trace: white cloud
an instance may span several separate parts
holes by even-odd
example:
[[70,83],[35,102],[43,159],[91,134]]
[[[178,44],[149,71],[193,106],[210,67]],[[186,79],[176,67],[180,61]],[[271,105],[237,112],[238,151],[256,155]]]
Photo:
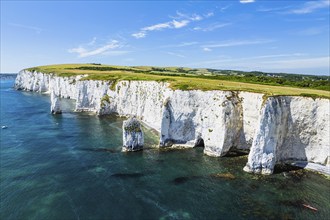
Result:
[[161,48],[175,48],[186,47],[196,45],[200,43],[197,42],[181,42],[183,43],[175,44],[165,45],[158,47]]
[[[114,51],[113,49],[119,48],[122,47],[120,43],[119,45],[119,42],[115,40],[112,40],[112,41],[102,46],[92,49],[86,49],[86,47],[82,46],[75,48],[68,49],[68,52],[71,53],[77,53],[79,58],[87,57],[92,56],[104,54],[102,55],[119,55],[129,52],[127,51]],[[91,46],[89,42],[87,45],[87,46]],[[92,41],[94,46],[95,42]]]
[[297,14],[306,14],[311,13],[318,9],[326,8],[330,6],[330,0],[321,0],[317,1],[310,1],[305,3],[302,7],[291,10],[286,13]]
[[205,31],[205,32],[209,31],[213,31],[217,29],[225,27],[231,25],[231,23],[215,23],[203,28],[198,26],[198,27],[193,28],[193,30],[201,31]]
[[199,21],[214,15],[212,12],[208,13],[205,15],[192,14],[192,15],[185,14],[178,11],[176,12],[176,16],[170,16],[171,18],[176,19],[184,19],[194,21]]
[[86,49],[81,46],[78,46],[80,47],[68,49],[68,52],[71,53],[75,53],[82,54],[86,52]]
[[300,53],[293,53],[291,54],[278,54],[264,55],[251,57],[245,58],[241,58],[241,60],[243,59],[247,60],[248,58],[248,60],[257,59],[267,59],[272,58],[287,57],[294,57],[305,56],[308,54]]
[[203,17],[199,15],[195,15],[197,14],[194,15],[189,19],[193,21],[198,21],[203,20]]
[[178,53],[170,52],[165,52],[169,55],[174,56],[182,58],[183,58],[187,57],[183,55]]
[[259,12],[277,12],[287,10],[292,7],[290,6],[286,6],[284,7],[274,7],[272,8],[260,7],[256,10]]
[[38,27],[25,25],[14,23],[8,23],[9,26],[11,26],[25,29],[35,31],[35,33],[40,34],[43,30],[43,29]]
[[94,37],[88,44],[87,42],[87,45],[92,46],[96,43],[96,39],[98,38]]
[[214,12],[210,12],[206,14],[205,13],[204,17],[207,18],[214,16]]
[[106,52],[102,53],[102,55],[113,56],[118,56],[130,53],[132,51],[120,50],[107,50],[109,51],[104,51]]
[[136,60],[133,58],[126,58],[124,59],[122,60],[126,62],[132,62]]
[[256,1],[254,0],[240,0],[240,3],[244,4],[248,3],[252,3]]
[[204,46],[203,51],[208,52],[212,51],[212,49],[205,47]]
[[165,22],[167,23],[162,23],[146,27],[145,27],[140,30],[145,31],[151,31],[160,30],[165,28],[169,28],[171,27],[171,23],[169,22]]
[[182,28],[186,26],[192,22],[200,21],[204,19],[210,17],[214,15],[212,12],[208,13],[207,14],[202,16],[197,14],[189,15],[179,12],[177,12],[175,17],[171,17],[174,18],[170,21],[157,24],[141,28],[138,32],[132,34],[131,36],[132,36],[138,39],[146,37],[148,32],[155,31],[159,31],[165,29],[178,29]]
[[175,46],[180,47],[190,46],[198,44],[198,42],[184,42]]
[[188,20],[183,20],[179,21],[175,20],[171,20],[173,21],[162,23],[157,24],[150,26],[149,26],[142,28],[141,29],[139,32],[135,33],[132,34],[133,37],[137,38],[137,39],[146,37],[147,33],[147,32],[154,31],[159,31],[165,29],[178,29],[183,27],[189,24],[191,22]]
[[138,39],[140,38],[144,38],[146,36],[146,32],[140,31],[142,32],[139,32],[132,34],[132,36]]
[[[227,9],[231,7],[231,5],[227,5],[223,7],[220,7],[220,12],[222,12],[222,13],[226,11]],[[218,7],[217,6],[217,8],[218,8]]]
[[307,28],[303,30],[297,31],[296,31],[292,34],[306,36],[311,36],[318,35],[324,32],[329,28],[327,27],[310,27],[312,28]]
[[173,20],[172,23],[174,28],[181,28],[189,24],[189,21],[188,20],[184,20],[180,21]]
[[190,17],[186,14],[182,13],[178,11],[176,12],[176,16],[169,16],[172,18],[177,19],[181,19],[183,18],[186,19]]
[[212,44],[204,45],[203,47],[211,48],[228,47],[239,46],[248,45],[263,44],[273,42],[272,40],[240,40],[238,41],[229,41],[223,42]]

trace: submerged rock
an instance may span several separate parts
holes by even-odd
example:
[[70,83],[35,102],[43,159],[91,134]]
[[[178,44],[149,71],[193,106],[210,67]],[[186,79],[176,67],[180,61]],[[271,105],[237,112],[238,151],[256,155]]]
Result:
[[51,113],[54,114],[61,114],[62,112],[60,105],[60,103],[58,97],[56,96],[54,91],[52,91],[51,94]]
[[234,179],[236,178],[233,174],[229,173],[218,173],[214,174],[209,175],[214,178],[218,178],[229,179]]
[[144,138],[143,131],[142,131],[140,122],[135,118],[128,118],[130,119],[124,121],[123,124],[123,145],[122,152],[133,151],[143,150]]
[[198,176],[181,176],[183,177],[178,177],[173,180],[173,183],[176,185],[186,183],[186,182],[194,179],[201,178]]
[[164,220],[177,219],[183,219],[181,220],[188,219],[192,219],[191,214],[187,212],[181,211],[172,211],[168,212],[165,216],[160,217],[160,220]]

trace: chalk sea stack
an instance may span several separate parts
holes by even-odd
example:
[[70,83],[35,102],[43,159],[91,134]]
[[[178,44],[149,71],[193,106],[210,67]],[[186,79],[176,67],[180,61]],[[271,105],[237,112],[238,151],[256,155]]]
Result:
[[61,114],[62,112],[60,105],[60,102],[57,96],[56,96],[54,91],[52,91],[51,94],[51,113],[54,114]]
[[139,120],[133,117],[132,117],[123,122],[123,145],[122,150],[123,152],[132,151],[138,151],[143,149],[144,139],[144,137]]

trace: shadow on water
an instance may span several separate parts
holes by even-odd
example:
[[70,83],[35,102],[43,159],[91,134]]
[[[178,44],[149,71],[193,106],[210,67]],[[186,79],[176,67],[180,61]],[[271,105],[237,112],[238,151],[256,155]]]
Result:
[[303,169],[302,167],[295,166],[288,164],[277,164],[279,165],[275,165],[274,170],[274,172],[272,173],[277,174],[285,172],[300,170],[304,170]]
[[233,149],[229,151],[224,157],[230,157],[228,158],[234,157],[238,157],[247,155],[250,153],[246,150],[243,150]]
[[151,175],[155,174],[155,172],[151,170],[152,171],[148,170],[144,172],[120,172],[112,174],[111,177],[113,177],[123,179],[131,179],[138,178]]
[[223,180],[232,180],[236,178],[233,174],[229,173],[212,173],[212,174],[196,176],[197,175],[190,176],[186,176],[178,177],[174,178],[171,182],[175,184],[176,185],[183,184],[189,181],[191,181],[199,179],[203,179],[212,181]]
[[113,177],[124,179],[133,178],[139,178],[145,176],[145,174],[143,173],[138,172],[136,173],[117,173],[110,175]]
[[202,138],[198,138],[196,142],[194,147],[200,147],[204,148],[205,147],[204,140]]
[[273,174],[283,174],[284,177],[289,178],[294,181],[299,181],[303,179],[306,175],[306,170],[300,167],[287,164],[278,164],[280,165],[275,165]]
[[182,177],[178,177],[173,179],[172,183],[174,183],[176,185],[182,184],[192,180],[198,179],[203,177],[201,176],[184,176]]
[[115,153],[121,153],[121,150],[112,149],[106,148],[75,148],[78,150],[83,151],[96,152],[100,152]]

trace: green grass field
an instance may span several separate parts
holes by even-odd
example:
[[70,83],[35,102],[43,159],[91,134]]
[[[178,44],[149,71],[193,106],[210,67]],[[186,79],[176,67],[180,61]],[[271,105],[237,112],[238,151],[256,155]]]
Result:
[[111,81],[130,80],[169,82],[171,89],[190,90],[221,90],[244,91],[262,93],[271,96],[282,95],[305,96],[316,98],[330,98],[330,92],[326,83],[325,89],[302,88],[284,85],[281,86],[273,85],[268,82],[245,82],[248,77],[242,76],[238,77],[213,75],[208,69],[194,69],[178,67],[160,67],[138,66],[131,67],[127,66],[120,66],[93,64],[61,64],[59,65],[52,65],[29,68],[27,70],[32,71],[36,71],[65,77],[77,75],[88,75],[81,80],[87,80],[91,79]]

